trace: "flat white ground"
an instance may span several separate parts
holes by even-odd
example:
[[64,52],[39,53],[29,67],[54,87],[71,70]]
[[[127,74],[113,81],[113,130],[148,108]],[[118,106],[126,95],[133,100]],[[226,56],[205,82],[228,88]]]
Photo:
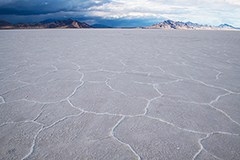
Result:
[[78,30],[10,30],[0,31],[0,159],[126,159],[240,159],[240,38],[240,32],[222,31],[168,30],[87,29]]

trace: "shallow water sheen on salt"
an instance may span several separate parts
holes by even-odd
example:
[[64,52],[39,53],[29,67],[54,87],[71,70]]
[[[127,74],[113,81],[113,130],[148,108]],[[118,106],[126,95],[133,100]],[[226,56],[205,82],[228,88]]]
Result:
[[240,32],[231,31],[162,30],[112,29],[42,29],[37,30],[0,30],[0,159],[240,159],[240,44]]

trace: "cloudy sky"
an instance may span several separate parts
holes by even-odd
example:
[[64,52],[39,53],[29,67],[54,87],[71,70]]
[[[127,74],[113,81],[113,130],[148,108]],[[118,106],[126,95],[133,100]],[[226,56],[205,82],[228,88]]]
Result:
[[37,22],[49,19],[57,20],[70,18],[91,24],[102,24],[113,27],[129,27],[146,26],[161,22],[168,19],[176,21],[181,21],[185,22],[189,21],[201,24],[218,25],[224,23],[232,25],[236,27],[240,27],[240,0],[0,0],[0,20],[5,20],[13,23],[24,22]]

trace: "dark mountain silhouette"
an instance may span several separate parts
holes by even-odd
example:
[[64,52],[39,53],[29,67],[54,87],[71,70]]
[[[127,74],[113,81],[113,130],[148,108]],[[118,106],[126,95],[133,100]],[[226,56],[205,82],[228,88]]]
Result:
[[[0,29],[35,29],[54,28],[111,28],[111,27],[99,24],[95,24],[91,26],[84,22],[82,23],[72,19],[60,20],[57,21],[52,19],[47,20],[35,23],[16,23],[18,24],[8,22],[6,21],[0,20]],[[233,26],[226,24],[222,24],[218,26],[205,25],[189,22],[183,23],[185,22],[175,22],[171,20],[166,20],[166,21],[146,27],[136,27],[139,29],[186,29],[205,30],[239,30],[239,28],[234,28]]]
[[4,21],[0,21],[0,29],[33,29],[50,28],[93,28],[93,27],[83,22],[84,23],[79,22],[75,20],[69,19],[65,20],[62,20],[56,21],[49,23],[44,22],[34,23],[16,23],[18,24],[11,23]]
[[204,30],[234,30],[238,29],[233,27],[233,26],[226,24],[222,24],[218,26],[203,25],[195,23],[189,22],[183,23],[185,22],[175,22],[171,20],[168,20],[166,21],[146,27],[139,27],[137,28],[148,29],[187,29]]
[[12,25],[12,24],[6,21],[0,20],[0,27],[3,26],[8,26]]
[[217,27],[222,28],[230,29],[232,28],[237,29],[232,26],[227,24],[222,24]]

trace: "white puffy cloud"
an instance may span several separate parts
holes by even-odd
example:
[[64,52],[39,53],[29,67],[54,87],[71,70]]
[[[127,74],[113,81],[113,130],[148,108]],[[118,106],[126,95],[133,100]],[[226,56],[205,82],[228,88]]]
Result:
[[218,25],[222,23],[229,23],[236,26],[240,26],[238,19],[240,19],[240,12],[239,10],[240,0],[180,0],[113,0],[109,3],[105,3],[100,6],[94,6],[89,8],[90,13],[95,16],[100,16],[111,19],[116,18],[124,18],[128,19],[143,18],[155,18],[155,19],[159,18],[170,19],[178,21],[191,21],[204,24]]
[[227,1],[229,4],[238,5],[240,6],[240,1],[238,0],[227,0]]

